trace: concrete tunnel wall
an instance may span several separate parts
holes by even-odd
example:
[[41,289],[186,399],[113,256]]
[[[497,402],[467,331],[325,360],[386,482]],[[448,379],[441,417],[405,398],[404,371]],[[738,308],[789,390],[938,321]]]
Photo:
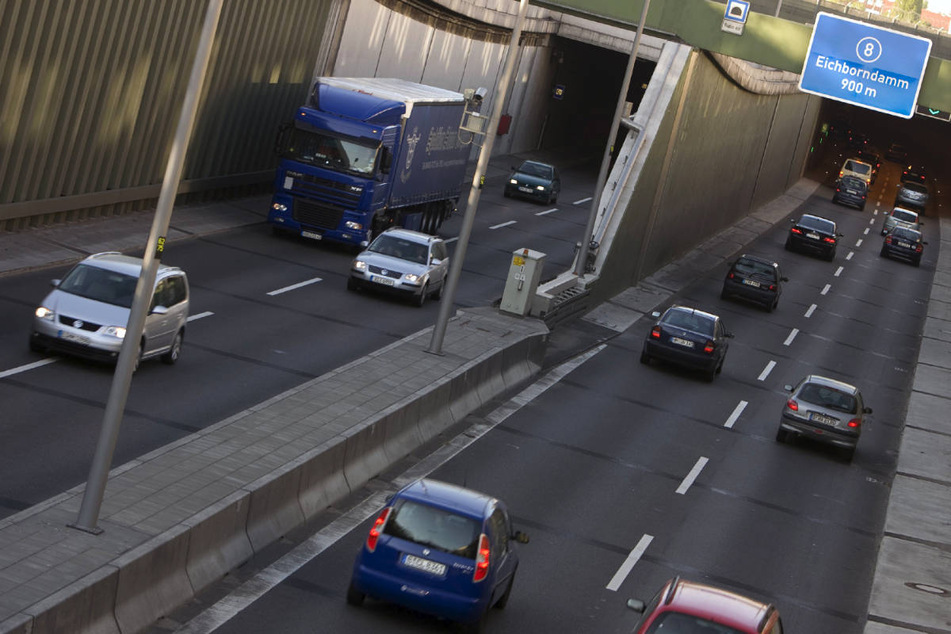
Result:
[[704,52],[693,50],[683,70],[627,206],[592,293],[594,301],[604,301],[666,265],[788,189],[801,178],[821,102],[819,98],[801,93],[781,95],[754,94],[736,85]]

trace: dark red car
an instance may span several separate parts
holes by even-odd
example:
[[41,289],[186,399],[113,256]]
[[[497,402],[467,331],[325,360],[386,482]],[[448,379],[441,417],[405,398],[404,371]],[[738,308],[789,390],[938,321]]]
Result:
[[634,630],[634,634],[660,634],[668,631],[687,634],[711,633],[722,634],[783,634],[784,630],[779,612],[775,606],[723,589],[675,577],[668,582],[647,605],[636,599],[629,600],[627,606],[644,614]]

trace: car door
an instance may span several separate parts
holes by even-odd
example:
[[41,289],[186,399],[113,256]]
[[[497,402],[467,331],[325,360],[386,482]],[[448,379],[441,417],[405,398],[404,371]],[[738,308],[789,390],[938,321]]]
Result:
[[437,240],[432,243],[431,252],[431,265],[437,260],[440,262],[433,267],[433,275],[431,276],[441,288],[445,285],[446,279],[448,274],[449,262],[448,254],[445,242],[441,240]]
[[517,557],[512,546],[511,536],[512,532],[511,525],[508,515],[501,507],[497,507],[490,516],[487,522],[490,532],[490,541],[493,553],[498,553],[493,592],[491,599],[493,601],[500,597],[506,590],[516,570],[518,561]]
[[[167,310],[171,299],[170,286],[167,278],[158,281],[155,288],[143,332],[145,339],[145,344],[143,352],[144,356],[166,349],[171,343],[171,338],[176,329],[174,315]],[[163,306],[166,310],[160,313],[154,311],[159,306]]]

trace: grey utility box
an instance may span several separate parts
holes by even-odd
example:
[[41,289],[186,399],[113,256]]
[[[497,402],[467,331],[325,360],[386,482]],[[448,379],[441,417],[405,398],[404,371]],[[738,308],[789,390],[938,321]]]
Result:
[[524,248],[514,251],[499,310],[524,316],[528,313],[541,276],[542,266],[547,254]]

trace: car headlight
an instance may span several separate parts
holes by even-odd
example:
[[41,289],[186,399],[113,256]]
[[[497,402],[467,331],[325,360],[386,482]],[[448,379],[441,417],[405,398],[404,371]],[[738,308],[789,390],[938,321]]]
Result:
[[41,319],[49,321],[54,321],[54,315],[53,311],[43,306],[39,306],[35,311],[35,316]]
[[514,178],[510,178],[510,179],[509,183],[513,185],[517,185],[518,181]]
[[360,223],[352,221],[348,221],[344,224],[346,228],[352,230],[362,230],[364,226]]
[[416,283],[420,280],[420,276],[419,276],[415,274],[409,274],[409,273],[404,275],[404,279],[408,282],[415,284]]
[[358,260],[353,261],[353,269],[360,271],[366,271],[367,267],[366,261]]
[[546,186],[544,185],[538,185],[537,184],[536,189],[540,191],[544,191],[546,188]]
[[103,334],[115,337],[119,339],[123,339],[126,333],[126,328],[119,326],[108,326],[103,329]]
[[272,209],[279,212],[283,212],[287,211],[287,206],[283,204],[279,203],[275,203],[273,204],[272,205]]

